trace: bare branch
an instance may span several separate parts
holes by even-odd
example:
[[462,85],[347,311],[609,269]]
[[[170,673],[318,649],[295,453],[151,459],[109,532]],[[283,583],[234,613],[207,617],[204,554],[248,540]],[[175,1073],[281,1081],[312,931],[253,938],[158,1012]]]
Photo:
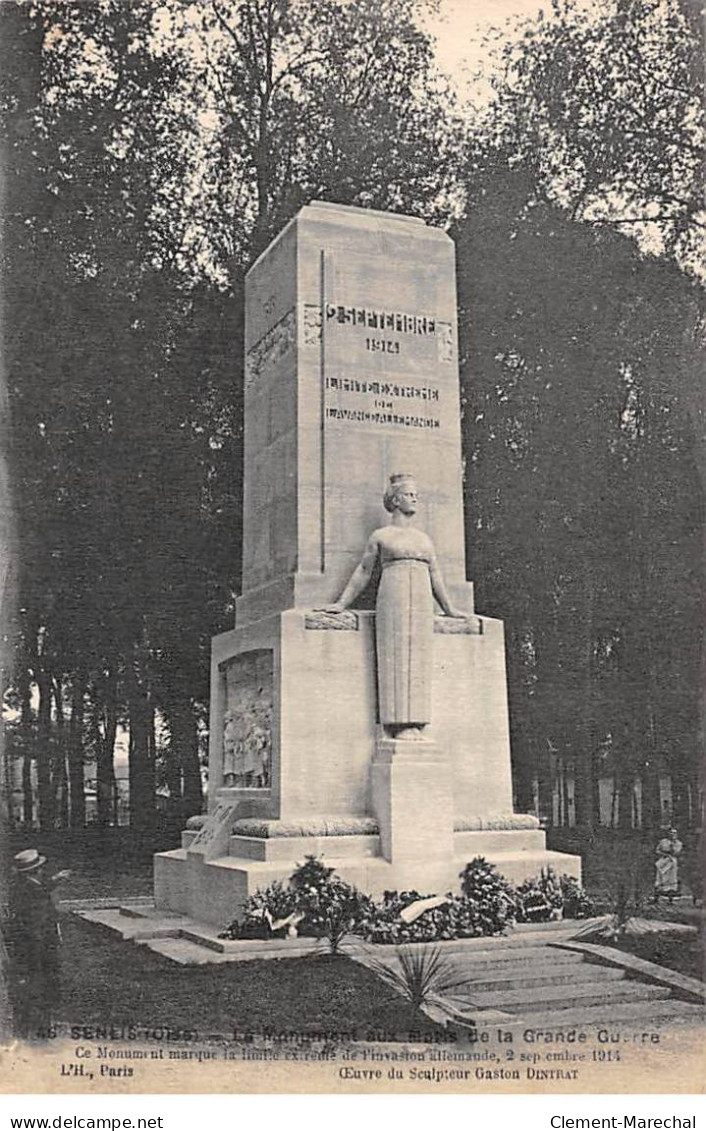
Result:
[[212,8],[220,24],[230,37],[235,45],[239,55],[248,70],[257,70],[257,62],[249,57],[245,46],[241,43],[240,38],[222,14],[214,0],[212,4]]
[[637,216],[629,218],[583,218],[582,222],[594,225],[627,225],[639,223],[665,222],[663,221],[675,222],[678,218],[677,216],[668,214],[659,214],[657,215],[649,215]]
[[254,145],[254,139],[246,127],[244,117],[241,113],[239,113],[232,107],[231,96],[226,90],[223,84],[221,75],[218,67],[208,60],[211,73],[215,79],[222,98],[225,104],[224,111],[227,115],[231,123],[238,127],[249,148],[252,149]]

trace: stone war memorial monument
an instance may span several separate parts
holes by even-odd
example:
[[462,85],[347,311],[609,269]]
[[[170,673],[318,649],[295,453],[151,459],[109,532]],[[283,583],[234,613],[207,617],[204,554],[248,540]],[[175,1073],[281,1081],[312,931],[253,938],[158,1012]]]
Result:
[[212,651],[208,815],[182,833],[182,848],[155,856],[155,904],[205,923],[224,925],[237,916],[253,891],[287,877],[308,854],[321,857],[345,879],[371,895],[412,888],[428,895],[458,889],[460,872],[473,857],[484,856],[512,881],[520,881],[552,863],[560,871],[580,877],[580,859],[547,850],[537,817],[513,812],[503,623],[476,613],[465,561],[454,247],[448,235],[415,218],[317,202],[303,208],[252,266],[246,283],[245,476],[242,594],[237,600],[235,629],[214,638]]

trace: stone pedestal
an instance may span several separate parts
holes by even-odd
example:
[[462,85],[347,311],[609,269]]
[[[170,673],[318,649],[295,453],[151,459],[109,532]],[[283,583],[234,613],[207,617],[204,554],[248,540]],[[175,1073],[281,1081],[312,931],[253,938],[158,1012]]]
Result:
[[428,740],[399,740],[381,737],[377,744],[371,767],[372,808],[378,822],[381,856],[394,865],[439,858],[448,859],[453,856],[453,806],[452,767],[447,753],[437,744]]
[[[459,872],[474,855],[485,855],[512,879],[523,879],[549,864],[579,876],[579,858],[547,853],[537,818],[513,814],[504,642],[502,622],[477,615],[465,569],[454,247],[448,236],[413,218],[319,203],[304,207],[256,262],[246,279],[245,452],[243,591],[236,603],[236,628],[215,638],[212,651],[208,817],[201,829],[186,829],[181,848],[155,859],[156,903],[218,925],[231,921],[255,889],[287,876],[308,855],[322,856],[340,875],[373,894],[412,886],[426,895],[458,887]],[[373,584],[350,611],[337,616],[320,611],[337,599],[356,565],[372,530],[386,523],[381,495],[392,472],[412,474],[420,489],[419,527],[430,535],[453,603],[466,616],[434,618],[432,723],[421,743],[385,739],[378,718]]]

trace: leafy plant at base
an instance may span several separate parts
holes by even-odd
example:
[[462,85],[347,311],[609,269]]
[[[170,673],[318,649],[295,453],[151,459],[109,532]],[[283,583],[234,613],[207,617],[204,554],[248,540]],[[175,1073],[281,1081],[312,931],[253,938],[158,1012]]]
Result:
[[372,901],[352,886],[335,878],[320,890],[316,904],[307,908],[304,923],[317,937],[327,939],[331,954],[338,953],[341,943],[347,934],[356,933],[357,926],[368,910],[368,906]]
[[416,941],[432,941],[433,935],[425,933],[427,926],[427,915],[422,916],[414,924],[405,924],[400,918],[400,913],[411,904],[426,897],[413,890],[399,893],[395,891],[385,891],[381,905],[371,901],[367,914],[359,922],[356,933],[370,942],[386,944]]
[[303,864],[297,865],[289,880],[290,885],[297,895],[307,892],[319,890],[329,881],[334,874],[334,869],[325,865],[323,861],[312,855],[307,855]]
[[521,922],[541,922],[556,919],[585,919],[595,914],[595,904],[575,878],[567,874],[558,877],[553,868],[549,867],[541,871],[539,877],[531,877],[518,886],[515,893],[517,905],[517,919]]
[[489,935],[500,933],[508,926],[513,924],[516,916],[515,895],[512,885],[500,875],[495,866],[479,856],[473,859],[460,875],[463,901],[468,905],[468,913],[479,926],[478,934]]
[[234,920],[218,937],[226,939],[267,939],[272,937],[272,932],[266,917],[265,912],[275,921],[285,919],[298,909],[295,894],[288,886],[279,881],[275,881],[266,888],[257,890],[247,901],[242,918]]
[[431,1004],[443,1005],[449,997],[461,997],[466,1007],[473,1004],[459,991],[469,983],[468,976],[460,976],[452,960],[443,954],[439,947],[425,946],[421,947],[397,947],[393,966],[367,951],[367,964],[379,977],[407,1000],[413,1009],[417,1010]]
[[562,918],[564,913],[564,902],[561,883],[552,867],[542,869],[538,877],[531,877],[524,881],[516,890],[517,917],[520,922],[539,922]]
[[414,903],[427,897],[415,891],[386,891],[381,904],[371,903],[369,913],[362,919],[356,932],[370,942],[383,945],[443,941],[461,937],[474,937],[482,932],[476,920],[463,900],[449,895],[447,902],[437,907],[427,910],[412,922],[407,924],[401,917],[401,912]]
[[639,873],[632,860],[627,860],[620,874],[614,878],[614,886],[609,898],[610,912],[588,924],[574,937],[585,939],[620,939],[628,935],[639,935],[644,933],[647,928],[644,919],[640,918],[645,906],[645,896],[641,888]]
[[447,901],[439,906],[426,911],[409,924],[400,917],[403,910],[412,904],[427,897],[415,891],[385,892],[382,904],[371,904],[370,913],[362,919],[356,932],[369,941],[378,944],[391,944],[447,941],[458,938],[469,938],[500,933],[513,923],[514,911],[510,886],[497,876],[501,888],[498,894],[496,883],[491,889],[483,885],[472,885],[473,895],[453,896],[449,894]]
[[564,919],[588,919],[596,913],[596,903],[588,894],[576,878],[565,873],[560,880],[563,902]]
[[299,865],[290,878],[290,884],[294,894],[296,909],[305,916],[299,927],[299,935],[327,939],[331,953],[337,953],[344,936],[355,931],[358,925],[370,912],[372,901],[353,886],[336,876],[335,871],[313,856],[306,856],[304,864]]

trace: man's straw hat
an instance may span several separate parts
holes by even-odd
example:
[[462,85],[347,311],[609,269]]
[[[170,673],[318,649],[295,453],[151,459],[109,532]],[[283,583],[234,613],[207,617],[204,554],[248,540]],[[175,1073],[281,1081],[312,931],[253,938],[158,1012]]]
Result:
[[24,873],[36,870],[46,862],[46,857],[40,855],[36,849],[33,848],[22,851],[14,856],[14,865],[17,872]]

